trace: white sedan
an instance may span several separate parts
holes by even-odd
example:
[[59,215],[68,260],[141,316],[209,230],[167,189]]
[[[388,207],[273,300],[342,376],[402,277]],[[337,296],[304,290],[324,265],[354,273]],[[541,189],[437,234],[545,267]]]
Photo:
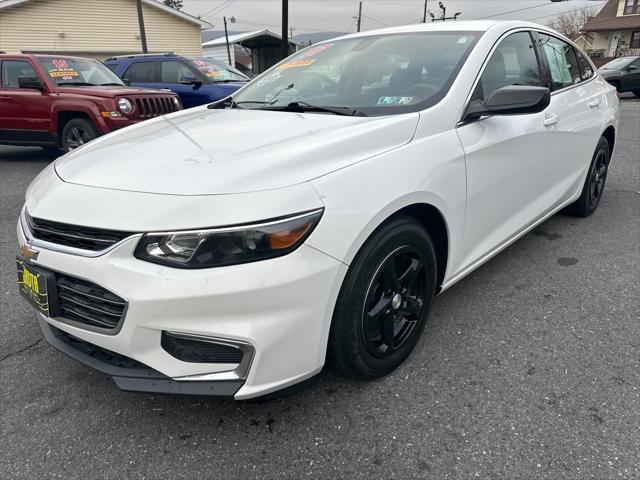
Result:
[[603,80],[586,55],[566,38],[540,25],[521,22],[457,22],[400,27],[349,35],[309,47],[278,64],[223,101],[157,118],[100,138],[56,160],[30,185],[17,230],[21,248],[17,261],[20,293],[34,306],[45,337],[53,346],[109,375],[125,390],[221,395],[244,399],[274,392],[316,375],[326,363],[347,376],[377,378],[397,368],[414,348],[428,318],[433,298],[562,208],[580,217],[592,214],[601,199],[617,133],[619,101],[613,87]]

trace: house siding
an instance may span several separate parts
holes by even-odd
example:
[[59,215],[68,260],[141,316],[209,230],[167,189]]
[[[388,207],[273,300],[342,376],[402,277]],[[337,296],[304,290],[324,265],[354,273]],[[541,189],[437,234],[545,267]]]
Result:
[[[101,58],[116,54],[141,52],[135,0],[33,0],[0,10],[0,49],[10,53],[58,53],[86,55]],[[201,55],[200,26],[143,3],[143,11],[149,52],[174,52],[186,55]]]

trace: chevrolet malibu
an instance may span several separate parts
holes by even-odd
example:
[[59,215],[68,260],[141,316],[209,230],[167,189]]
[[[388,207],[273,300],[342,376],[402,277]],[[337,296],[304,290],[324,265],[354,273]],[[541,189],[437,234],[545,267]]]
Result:
[[32,182],[16,229],[22,250],[17,258],[19,290],[35,309],[45,338],[56,348],[107,374],[124,390],[227,396],[243,399],[269,394],[314,376],[327,364],[347,376],[370,379],[390,373],[407,358],[418,342],[434,297],[561,209],[581,217],[594,213],[601,199],[616,138],[619,110],[618,96],[582,51],[558,33],[531,23],[478,21],[400,27],[345,36],[309,47],[283,61],[219,103],[167,115],[101,137],[57,159]]

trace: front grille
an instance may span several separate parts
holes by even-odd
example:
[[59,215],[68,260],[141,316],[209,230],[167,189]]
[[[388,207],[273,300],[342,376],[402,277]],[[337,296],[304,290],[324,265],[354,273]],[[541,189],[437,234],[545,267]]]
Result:
[[135,103],[139,118],[151,118],[171,113],[178,110],[178,108],[174,102],[173,97],[153,96],[147,97],[139,97],[135,98]]
[[92,251],[100,251],[105,249],[133,234],[132,233],[121,231],[100,229],[96,228],[72,225],[35,218],[26,215],[28,226],[33,237],[37,239],[57,244]]
[[64,318],[89,326],[112,330],[118,326],[123,317],[126,306],[126,301],[115,294],[103,288],[88,281],[62,274],[55,273],[60,315]]
[[161,347],[168,353],[181,361],[193,363],[240,363],[244,354],[239,348],[209,341],[205,341],[174,334],[163,331],[161,338]]
[[149,367],[135,360],[120,354],[116,353],[80,339],[49,324],[48,326],[57,338],[73,348],[94,358],[102,362],[115,367],[131,369],[148,369]]

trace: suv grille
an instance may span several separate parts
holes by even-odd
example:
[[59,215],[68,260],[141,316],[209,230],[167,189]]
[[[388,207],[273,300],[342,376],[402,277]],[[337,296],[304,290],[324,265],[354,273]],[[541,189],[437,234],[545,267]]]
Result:
[[108,230],[59,223],[30,217],[26,215],[28,226],[34,238],[45,241],[61,245],[92,251],[101,251],[131,235],[131,232]]
[[56,273],[57,294],[59,302],[60,314],[63,318],[87,325],[110,330],[115,329],[123,318],[126,305],[126,301],[115,294],[103,288],[88,281],[62,274]]
[[141,97],[135,98],[135,103],[139,118],[151,118],[171,113],[178,110],[178,108],[174,102],[173,97],[152,96],[150,97]]

